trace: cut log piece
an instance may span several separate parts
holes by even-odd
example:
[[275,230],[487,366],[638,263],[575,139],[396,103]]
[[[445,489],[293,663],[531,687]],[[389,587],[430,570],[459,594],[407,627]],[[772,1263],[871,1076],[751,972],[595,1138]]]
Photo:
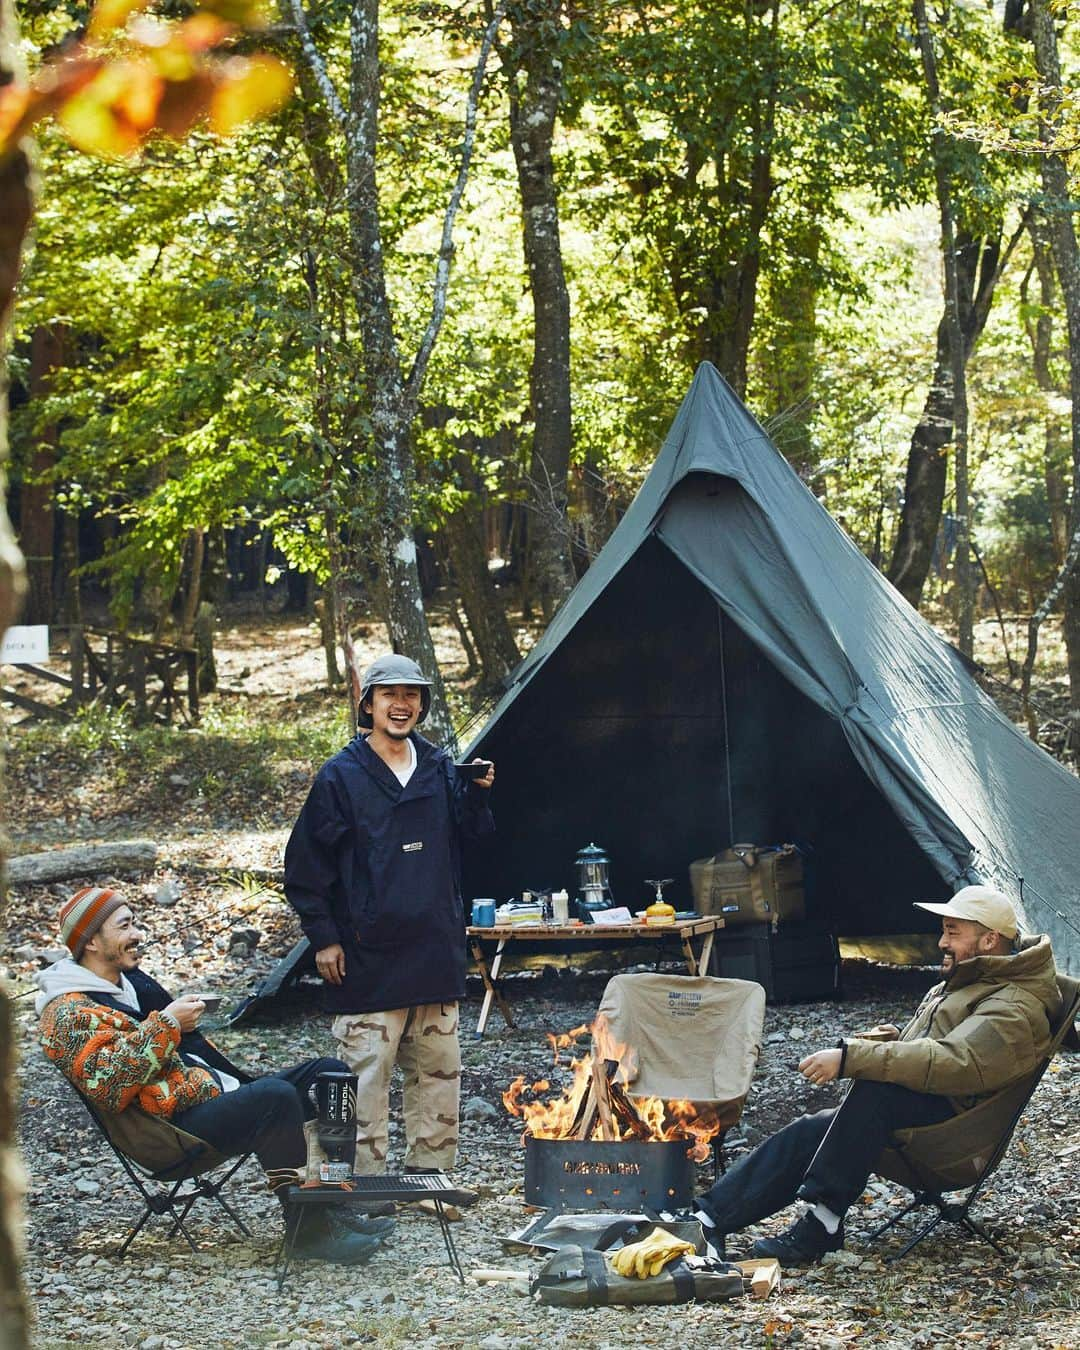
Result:
[[9,885],[42,884],[78,878],[146,871],[154,865],[158,852],[157,844],[149,840],[132,840],[100,844],[78,845],[13,857],[7,862],[7,877]]

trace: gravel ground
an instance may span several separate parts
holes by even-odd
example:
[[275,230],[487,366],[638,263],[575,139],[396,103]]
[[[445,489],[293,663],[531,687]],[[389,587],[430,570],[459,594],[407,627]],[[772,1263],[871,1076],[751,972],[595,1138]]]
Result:
[[[979,1210],[1008,1246],[1008,1259],[952,1231],[940,1231],[896,1266],[884,1262],[894,1238],[871,1249],[866,1236],[904,1193],[875,1181],[849,1223],[849,1249],[808,1273],[788,1275],[771,1299],[677,1308],[550,1310],[505,1286],[459,1285],[450,1272],[435,1219],[404,1212],[388,1245],[363,1269],[300,1264],[279,1295],[271,1275],[280,1231],[273,1203],[261,1189],[257,1168],[248,1163],[233,1189],[255,1240],[240,1239],[204,1207],[192,1216],[200,1252],[165,1239],[166,1225],[156,1220],[121,1262],[110,1254],[138,1210],[134,1195],[94,1134],[80,1104],[36,1049],[32,1008],[26,997],[19,1002],[23,1089],[22,1135],[29,1177],[27,1282],[37,1311],[36,1344],[180,1350],[187,1347],[406,1345],[422,1350],[495,1350],[569,1343],[586,1350],[627,1345],[684,1346],[900,1346],[1073,1347],[1080,1345],[1080,1143],[1076,1109],[1080,1056],[1063,1054],[1045,1077]],[[480,1190],[481,1200],[454,1229],[465,1271],[481,1266],[536,1267],[535,1259],[504,1254],[498,1240],[523,1224],[523,1156],[516,1128],[501,1106],[500,1091],[518,1072],[537,1077],[552,1074],[544,1032],[565,1030],[589,1019],[602,993],[603,978],[553,974],[514,982],[515,1030],[494,1019],[484,1042],[470,1039],[479,1003],[474,995],[463,1009],[466,1118],[457,1180]],[[800,1111],[833,1103],[836,1088],[813,1089],[793,1069],[800,1056],[848,1029],[880,1020],[904,1020],[933,974],[845,963],[845,1001],[768,1008],[763,1058],[737,1135],[736,1154]],[[228,1053],[250,1066],[268,1068],[330,1049],[329,1025],[310,1000],[299,996],[215,1037]],[[241,975],[219,942],[204,958],[188,953],[186,971],[228,989]],[[148,957],[146,968],[176,987],[184,953],[164,947],[161,967]],[[12,971],[24,987],[34,963],[27,959]]]

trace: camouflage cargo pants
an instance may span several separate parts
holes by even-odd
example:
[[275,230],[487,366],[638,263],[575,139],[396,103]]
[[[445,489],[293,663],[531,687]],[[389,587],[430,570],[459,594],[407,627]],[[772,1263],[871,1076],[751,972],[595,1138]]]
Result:
[[400,1065],[404,1075],[403,1105],[407,1147],[405,1167],[421,1170],[453,1168],[456,1158],[461,1066],[456,1002],[340,1016],[334,1020],[332,1028],[341,1057],[358,1077],[356,1171],[360,1174],[382,1174],[387,1170],[389,1090],[394,1064]]

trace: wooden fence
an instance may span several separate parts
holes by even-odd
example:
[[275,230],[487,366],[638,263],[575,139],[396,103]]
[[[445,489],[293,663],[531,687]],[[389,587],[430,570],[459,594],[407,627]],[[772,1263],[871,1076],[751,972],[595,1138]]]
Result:
[[194,649],[177,647],[89,626],[53,628],[51,634],[67,634],[67,674],[37,665],[21,664],[14,667],[37,679],[62,686],[69,694],[59,703],[48,703],[0,685],[0,699],[40,717],[68,719],[80,708],[96,704],[130,710],[136,721],[154,721],[165,724],[197,722],[199,713],[197,666],[199,657]]

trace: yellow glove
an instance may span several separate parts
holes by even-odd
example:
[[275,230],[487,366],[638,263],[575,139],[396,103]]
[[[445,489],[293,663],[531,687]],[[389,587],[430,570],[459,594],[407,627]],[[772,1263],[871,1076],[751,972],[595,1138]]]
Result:
[[612,1268],[624,1278],[637,1278],[642,1279],[659,1274],[667,1263],[684,1254],[692,1254],[695,1249],[692,1243],[681,1240],[658,1227],[647,1237],[623,1248],[609,1258]]

